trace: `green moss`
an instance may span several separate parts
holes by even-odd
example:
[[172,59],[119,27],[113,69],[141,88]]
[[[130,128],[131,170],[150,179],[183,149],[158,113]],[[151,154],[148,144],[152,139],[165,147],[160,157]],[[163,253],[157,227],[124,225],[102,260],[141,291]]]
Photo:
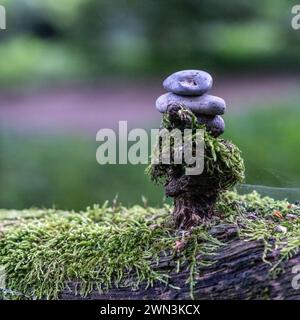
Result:
[[[163,256],[172,251],[177,266],[183,266],[185,261],[191,261],[191,277],[196,269],[195,262],[195,256],[201,253],[205,255],[211,253],[212,249],[216,245],[216,241],[208,235],[206,230],[199,228],[195,229],[192,236],[188,242],[188,250],[179,255],[174,249],[175,242],[182,238],[168,227],[169,207],[158,209],[135,206],[129,209],[122,207],[110,208],[105,204],[101,207],[95,206],[82,213],[69,212],[43,211],[43,215],[36,218],[37,211],[33,210],[30,219],[26,211],[26,220],[19,221],[18,225],[10,225],[5,228],[0,242],[0,262],[6,269],[8,280],[7,286],[17,292],[22,292],[27,298],[57,298],[59,292],[71,281],[80,281],[81,285],[77,288],[80,295],[86,295],[93,289],[106,290],[113,286],[130,286],[135,290],[143,280],[150,286],[155,280],[167,285],[169,276],[165,274],[155,271],[155,266]],[[12,214],[8,212],[2,212],[2,218],[6,219]],[[192,278],[186,280],[192,283]]]
[[[230,141],[219,138],[215,138],[206,131],[205,126],[198,123],[195,115],[189,110],[184,107],[179,105],[175,115],[170,113],[163,114],[162,128],[166,129],[170,132],[174,129],[180,129],[184,135],[184,129],[192,129],[192,134],[191,138],[194,142],[196,138],[196,131],[199,129],[204,129],[204,171],[203,173],[207,179],[211,180],[214,185],[218,186],[219,191],[224,191],[232,187],[239,182],[243,182],[245,169],[243,160],[239,148]],[[162,163],[156,164],[150,164],[146,170],[146,172],[155,183],[164,183],[168,177],[168,172],[172,169],[183,173],[185,168],[191,166],[183,161],[183,165],[173,164],[171,158],[171,165]],[[174,146],[174,140],[171,140],[170,154],[174,155],[179,153],[183,150],[182,146]],[[164,146],[161,145],[161,139],[160,141],[160,145],[155,148],[154,152],[159,154],[159,152],[164,153]],[[167,146],[167,152],[169,152],[169,146]]]
[[[277,272],[277,269],[282,261],[290,258],[297,253],[300,247],[300,208],[299,204],[292,204],[285,200],[275,200],[269,197],[261,197],[256,191],[245,195],[238,195],[234,192],[228,192],[222,195],[217,208],[224,213],[228,222],[236,223],[239,228],[241,238],[248,241],[261,240],[265,243],[265,249],[263,259],[272,266],[271,271]],[[265,259],[267,254],[275,248],[280,250],[280,255],[278,260],[273,265]],[[285,227],[287,231],[287,233],[275,231],[279,225]]]
[[[135,289],[143,282],[151,286],[156,280],[170,287],[169,275],[156,268],[158,262],[167,254],[172,256],[174,261],[174,272],[189,269],[189,275],[186,280],[190,287],[191,297],[196,279],[202,267],[214,262],[214,256],[223,244],[208,234],[212,224],[232,222],[239,226],[240,236],[247,241],[262,239],[266,244],[266,250],[270,250],[276,246],[282,250],[279,261],[290,258],[300,247],[300,209],[298,205],[291,206],[287,201],[276,201],[270,198],[261,198],[257,193],[241,196],[233,192],[227,192],[222,195],[216,207],[224,216],[221,220],[195,228],[186,236],[171,229],[169,219],[171,209],[168,205],[161,209],[137,206],[130,208],[119,206],[109,207],[106,202],[103,206],[95,206],[79,213],[52,210],[0,211],[0,264],[5,266],[7,274],[7,287],[12,290],[11,295],[24,298],[57,298],[60,291],[71,281],[81,283],[77,288],[79,294],[85,296],[93,289],[97,289],[101,292],[115,286],[120,287],[129,286]],[[277,233],[273,229],[279,224],[284,225],[288,230],[287,234]],[[184,247],[179,251],[175,245],[184,241]],[[281,211],[282,219],[274,215],[274,210]],[[287,214],[295,214],[294,220],[287,220]],[[250,218],[248,214],[255,214],[257,219]]]

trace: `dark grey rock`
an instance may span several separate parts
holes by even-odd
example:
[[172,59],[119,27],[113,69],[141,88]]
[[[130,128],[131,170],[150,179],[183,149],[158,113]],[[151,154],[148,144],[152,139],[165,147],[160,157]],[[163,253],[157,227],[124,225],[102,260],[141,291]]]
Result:
[[213,115],[224,114],[226,107],[225,101],[221,98],[214,96],[205,94],[201,96],[181,96],[171,93],[167,93],[160,96],[156,101],[156,109],[162,113],[166,112],[172,108],[172,105],[182,105],[184,106],[196,114]]
[[208,132],[210,132],[212,136],[217,137],[221,135],[224,132],[225,128],[225,123],[222,117],[218,115],[213,117],[204,115],[197,115],[197,119],[199,123],[205,125]]
[[184,71],[179,71],[172,74],[163,81],[163,87],[169,92],[181,95],[201,95],[206,92],[212,87],[213,81],[211,75],[204,71],[198,70],[182,70]]

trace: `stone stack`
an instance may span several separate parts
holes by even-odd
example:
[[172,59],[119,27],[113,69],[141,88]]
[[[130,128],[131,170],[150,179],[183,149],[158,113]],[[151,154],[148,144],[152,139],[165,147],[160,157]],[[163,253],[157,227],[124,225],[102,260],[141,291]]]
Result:
[[168,112],[172,106],[182,105],[193,112],[196,116],[200,124],[204,124],[208,132],[210,132],[212,136],[217,137],[223,133],[225,128],[225,124],[223,119],[220,115],[224,114],[226,110],[226,105],[224,100],[215,96],[206,93],[211,89],[213,82],[211,75],[204,71],[198,70],[182,70],[184,71],[179,71],[172,74],[163,81],[163,86],[168,93],[161,95],[156,102],[156,109],[162,113]]

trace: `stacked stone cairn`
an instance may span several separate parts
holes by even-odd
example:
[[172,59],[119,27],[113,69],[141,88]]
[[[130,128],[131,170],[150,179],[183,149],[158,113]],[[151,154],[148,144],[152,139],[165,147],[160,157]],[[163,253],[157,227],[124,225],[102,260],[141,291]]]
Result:
[[164,80],[163,85],[164,88],[168,93],[161,95],[156,102],[156,108],[159,112],[164,113],[169,112],[172,106],[180,105],[184,106],[195,114],[199,123],[205,125],[207,130],[212,136],[217,137],[223,133],[225,128],[225,124],[221,115],[225,113],[226,107],[225,101],[219,97],[207,94],[207,92],[211,89],[213,82],[211,75],[204,71],[198,70],[182,70],[184,71],[179,71],[172,74]]

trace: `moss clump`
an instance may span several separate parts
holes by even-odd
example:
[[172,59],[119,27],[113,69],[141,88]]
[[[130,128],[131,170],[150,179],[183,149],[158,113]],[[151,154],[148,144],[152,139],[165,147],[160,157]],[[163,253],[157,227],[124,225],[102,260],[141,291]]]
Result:
[[[298,252],[300,247],[300,207],[298,203],[294,204],[290,203],[286,200],[275,200],[269,197],[261,197],[256,191],[245,195],[238,195],[234,192],[230,192],[224,193],[218,203],[218,210],[222,211],[225,216],[226,221],[237,224],[239,228],[240,237],[248,241],[261,240],[265,243],[265,250],[263,256],[265,262],[271,264],[271,271],[278,272],[277,268],[282,261],[290,258]],[[280,251],[279,259],[273,265],[266,260],[267,253],[275,249]],[[278,225],[286,227],[287,233],[275,231]]]
[[[180,129],[183,135],[185,129],[192,129],[192,141],[195,141],[196,137],[196,129],[204,129],[204,170],[202,175],[219,189],[219,191],[225,191],[239,182],[243,182],[245,169],[243,160],[239,148],[231,142],[231,141],[213,137],[206,131],[205,126],[198,123],[195,115],[183,106],[178,106],[179,109],[173,108],[174,113],[170,112],[163,115],[162,128],[166,129],[170,132],[174,129]],[[169,176],[170,170],[183,173],[186,167],[191,166],[184,162],[180,165],[172,163],[173,157],[170,164],[165,164],[161,163],[157,164],[150,164],[146,171],[153,181],[157,183],[165,183]],[[171,156],[176,154],[183,151],[180,145],[181,150],[177,150],[173,139],[171,142],[170,152]],[[164,153],[164,146],[160,145],[159,149],[158,146],[154,152]]]
[[[3,291],[1,296],[33,299],[38,298],[56,299],[60,291],[66,288],[71,281],[81,283],[77,286],[78,294],[85,296],[93,289],[97,289],[101,292],[115,286],[130,286],[135,290],[142,282],[151,286],[156,280],[170,287],[169,275],[157,270],[156,266],[165,255],[173,256],[174,272],[189,269],[188,281],[192,297],[196,276],[204,265],[213,263],[214,256],[223,244],[212,237],[209,232],[212,226],[219,223],[235,223],[239,228],[241,237],[247,241],[262,239],[266,244],[266,250],[270,250],[275,246],[281,249],[280,259],[273,268],[283,259],[289,259],[300,247],[300,207],[284,201],[276,201],[268,197],[262,198],[255,192],[244,196],[238,195],[234,192],[225,192],[218,201],[217,208],[220,213],[219,218],[207,224],[194,228],[185,239],[182,232],[177,232],[170,228],[170,207],[166,206],[160,209],[137,206],[126,208],[121,206],[109,207],[106,202],[103,206],[94,206],[81,213],[50,210],[0,211],[0,264],[5,266],[7,274],[7,286],[12,292]],[[273,229],[279,224],[284,225],[288,230],[286,234],[276,233]],[[293,221],[287,218],[293,214]],[[184,240],[184,246],[178,250],[181,245]]]
[[[93,289],[97,289],[101,292],[115,286],[130,286],[135,290],[143,280],[150,286],[155,280],[167,285],[169,276],[165,274],[155,271],[155,267],[162,256],[173,251],[178,269],[185,262],[190,261],[191,277],[188,282],[193,282],[192,277],[196,269],[195,258],[200,252],[204,255],[209,254],[216,245],[217,241],[207,234],[206,230],[199,228],[195,229],[185,252],[179,255],[174,248],[176,241],[181,240],[181,235],[176,233],[168,227],[169,207],[158,209],[135,206],[129,209],[120,206],[115,208],[108,207],[106,202],[102,207],[95,206],[82,213],[69,212],[56,212],[52,210],[39,212],[36,219],[37,211],[33,210],[31,217],[21,221],[16,226],[9,225],[4,228],[0,241],[0,261],[5,267],[8,279],[7,287],[11,288],[15,293],[21,292],[23,298],[57,298],[60,291],[64,289],[67,283],[73,281],[81,283],[76,289],[80,295],[85,296]],[[6,219],[11,216],[11,212],[2,212],[1,219]]]

